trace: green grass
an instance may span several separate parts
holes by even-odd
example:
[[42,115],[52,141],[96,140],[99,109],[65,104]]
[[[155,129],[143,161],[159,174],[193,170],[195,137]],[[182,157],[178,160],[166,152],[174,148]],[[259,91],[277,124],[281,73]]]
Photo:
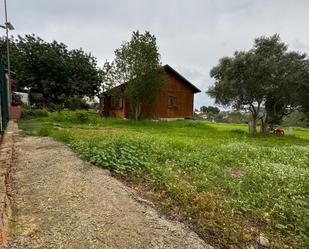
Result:
[[95,114],[63,112],[52,114],[48,117],[29,120],[21,120],[19,125],[26,133],[34,135],[51,136],[66,143],[83,158],[101,167],[107,168],[138,185],[147,186],[147,191],[153,192],[153,198],[160,203],[162,211],[176,216],[191,224],[198,233],[209,242],[224,248],[232,245],[242,247],[252,244],[256,235],[262,233],[271,241],[272,247],[283,248],[284,244],[297,248],[306,248],[309,244],[309,129],[295,128],[295,135],[282,137],[258,135],[254,136],[247,134],[245,125],[224,124],[196,121],[151,122],[146,120],[138,122],[98,118]]

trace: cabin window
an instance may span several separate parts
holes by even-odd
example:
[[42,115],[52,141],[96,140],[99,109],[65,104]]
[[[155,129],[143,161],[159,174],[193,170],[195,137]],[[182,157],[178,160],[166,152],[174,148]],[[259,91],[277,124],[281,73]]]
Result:
[[168,107],[171,108],[175,106],[175,98],[172,96],[168,96]]

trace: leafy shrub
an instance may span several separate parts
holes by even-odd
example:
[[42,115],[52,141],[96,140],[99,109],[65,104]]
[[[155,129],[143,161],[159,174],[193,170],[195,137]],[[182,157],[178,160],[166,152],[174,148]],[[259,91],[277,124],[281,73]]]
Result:
[[138,139],[134,139],[125,137],[111,139],[107,137],[103,141],[83,140],[75,141],[70,145],[81,154],[83,158],[88,160],[92,163],[112,170],[123,175],[125,175],[130,172],[136,175],[141,171],[146,170],[146,166],[151,160],[151,155],[152,153],[151,146],[149,146],[149,142]]
[[46,101],[44,97],[43,98],[43,94],[39,93],[30,93],[29,96],[29,100],[31,104],[36,104],[34,105],[40,106],[44,105],[44,104]]
[[49,114],[47,110],[45,109],[37,109],[27,108],[23,107],[22,109],[22,113],[21,117],[24,119],[37,118],[43,117],[47,117]]
[[90,105],[86,103],[87,102],[83,99],[79,97],[70,97],[69,99],[68,97],[64,104],[65,108],[67,108],[74,111],[75,110],[86,109],[87,111],[90,107]]
[[101,118],[94,113],[86,111],[78,110],[80,111],[71,112],[73,111],[66,111],[56,112],[52,113],[50,117],[51,121],[62,122],[77,124],[97,124],[101,122]]

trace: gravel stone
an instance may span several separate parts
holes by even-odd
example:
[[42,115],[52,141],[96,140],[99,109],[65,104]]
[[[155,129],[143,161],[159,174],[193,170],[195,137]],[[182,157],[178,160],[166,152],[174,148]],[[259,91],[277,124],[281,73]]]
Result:
[[264,235],[260,234],[257,238],[256,236],[256,242],[260,245],[264,247],[269,247],[270,245],[269,241]]

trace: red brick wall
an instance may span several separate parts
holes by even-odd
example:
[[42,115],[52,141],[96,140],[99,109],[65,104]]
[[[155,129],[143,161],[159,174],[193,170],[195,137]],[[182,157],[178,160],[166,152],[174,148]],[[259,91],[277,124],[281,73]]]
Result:
[[20,106],[10,106],[9,109],[9,118],[12,119],[20,119],[21,117],[21,110]]

